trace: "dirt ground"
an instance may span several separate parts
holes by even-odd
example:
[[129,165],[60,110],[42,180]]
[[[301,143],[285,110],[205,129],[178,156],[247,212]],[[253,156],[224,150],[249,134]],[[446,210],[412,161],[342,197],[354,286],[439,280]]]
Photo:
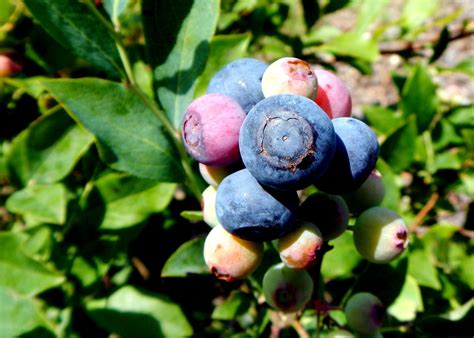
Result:
[[[353,115],[361,117],[363,106],[373,104],[389,105],[398,101],[398,94],[391,78],[391,71],[404,74],[402,58],[397,54],[383,54],[374,65],[373,75],[363,75],[352,67],[345,64],[336,62],[337,73],[342,78],[349,88],[353,98]],[[438,87],[439,94],[443,99],[463,104],[474,103],[474,83],[470,77],[461,73],[441,73],[433,74]],[[442,67],[451,67],[463,60],[474,59],[474,34],[452,42],[436,64]],[[449,27],[453,27],[464,21],[468,21],[474,24],[474,0],[440,0],[439,13],[438,17],[447,15],[461,8],[464,12]],[[355,22],[357,13],[352,7],[327,16],[322,24],[330,24],[346,31],[351,30]],[[399,17],[405,0],[392,0],[388,6],[385,17],[381,20],[389,21]],[[440,28],[431,28],[418,39],[434,40],[438,36]],[[427,50],[420,50],[422,54]]]

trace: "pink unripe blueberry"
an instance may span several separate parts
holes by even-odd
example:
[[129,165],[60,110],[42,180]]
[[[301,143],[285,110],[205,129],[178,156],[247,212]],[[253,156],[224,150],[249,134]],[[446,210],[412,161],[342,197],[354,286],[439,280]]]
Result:
[[387,263],[401,255],[408,245],[408,232],[404,221],[398,214],[389,209],[381,207],[372,207],[360,214],[356,221],[353,231],[353,236],[356,249],[364,258],[373,263]]
[[14,59],[11,54],[0,54],[0,77],[8,77],[17,73],[21,72],[22,68],[21,64],[14,60]]
[[207,94],[196,99],[188,107],[184,115],[182,130],[182,135],[186,149],[191,156],[198,162],[213,166],[227,166],[239,160],[240,156],[238,141],[240,128],[246,115],[244,111],[238,103],[233,99],[224,95],[215,93],[213,94]]
[[261,262],[263,255],[263,244],[249,241],[241,239],[227,232],[221,225],[216,225],[210,232],[206,238],[204,246],[204,259],[211,272],[217,276],[217,278],[227,281],[232,281],[237,279],[241,279],[246,277],[256,270]]
[[201,202],[203,214],[203,218],[204,222],[208,224],[209,226],[214,227],[219,224],[216,213],[216,200],[217,188],[214,186],[210,186],[204,190],[202,194],[202,198]]
[[349,91],[345,85],[337,76],[330,72],[322,69],[315,69],[314,72],[318,80],[318,92],[315,101],[328,115],[331,119],[341,117],[351,117],[352,105],[351,97]]
[[295,312],[304,308],[306,304],[310,299],[313,291],[313,282],[310,276],[306,270],[297,270],[289,268],[282,263],[279,263],[269,268],[264,276],[262,286],[266,301],[270,306],[277,310],[284,312]]
[[377,297],[370,293],[364,292],[359,292],[350,297],[344,309],[345,314],[348,325],[356,332],[363,335],[373,335],[377,333],[382,324],[385,311],[382,303]]
[[320,192],[311,195],[301,204],[298,210],[298,217],[304,220],[312,223],[316,225],[322,234],[324,241],[328,241],[339,237],[346,229],[348,224],[349,216],[348,208],[343,198],[337,195],[332,195]]
[[376,206],[381,204],[385,195],[385,189],[381,174],[377,170],[373,170],[369,176],[359,188],[355,191],[345,195],[343,197],[347,204],[350,212],[355,215],[356,215],[371,207]]
[[314,265],[318,257],[318,252],[323,244],[323,239],[320,231],[314,224],[307,222],[301,222],[297,228],[288,234],[278,239],[276,243],[276,247],[282,261],[288,267],[295,269],[306,269]]
[[262,78],[262,91],[265,97],[280,94],[291,94],[304,96],[314,100],[318,89],[318,81],[310,64],[297,58],[291,57],[284,57],[271,64],[265,71]]

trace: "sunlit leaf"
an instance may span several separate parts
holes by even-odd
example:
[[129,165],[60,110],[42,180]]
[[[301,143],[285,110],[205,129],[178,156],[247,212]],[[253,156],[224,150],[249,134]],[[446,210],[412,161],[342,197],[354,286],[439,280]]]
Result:
[[131,286],[124,286],[115,292],[107,298],[91,301],[86,305],[88,314],[100,327],[124,337],[178,337],[191,336],[193,332],[192,328],[178,305],[174,303],[167,297],[161,294],[138,289]]
[[192,100],[197,79],[204,69],[209,50],[209,41],[215,30],[219,9],[219,4],[218,0],[199,1],[185,0],[179,1],[163,0],[165,1],[144,0],[142,4],[142,10],[149,60],[154,70],[155,82],[155,88],[157,96],[173,125],[177,128],[181,125],[184,112],[186,108]]

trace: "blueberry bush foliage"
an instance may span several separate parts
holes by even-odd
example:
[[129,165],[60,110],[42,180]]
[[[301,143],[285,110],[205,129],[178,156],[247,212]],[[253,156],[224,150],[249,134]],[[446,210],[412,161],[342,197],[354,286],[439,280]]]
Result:
[[[107,336],[138,337],[220,336],[239,337],[265,336],[297,337],[324,336],[347,325],[342,309],[350,295],[363,290],[378,296],[386,310],[381,334],[386,337],[413,336],[472,336],[474,272],[473,239],[474,155],[474,111],[471,103],[446,94],[445,80],[457,75],[472,85],[474,62],[468,56],[449,66],[439,60],[452,52],[454,42],[470,41],[474,26],[463,10],[470,1],[416,0],[397,1],[377,0],[91,0],[1,0],[0,5],[0,57],[12,61],[0,63],[0,173],[0,337],[103,337]],[[386,104],[377,98],[359,108],[359,116],[376,131],[381,147],[377,168],[383,175],[386,192],[382,205],[400,213],[409,227],[410,246],[402,256],[387,265],[370,264],[355,251],[350,228],[333,242],[314,272],[315,293],[304,311],[286,315],[270,308],[262,293],[263,273],[279,259],[272,245],[267,246],[260,268],[244,281],[222,282],[209,273],[202,254],[204,239],[210,229],[202,220],[200,201],[205,185],[195,164],[185,152],[179,133],[183,113],[193,98],[203,94],[212,75],[230,61],[249,55],[269,63],[283,56],[294,56],[338,73],[340,64],[363,78],[390,71],[391,84],[396,90],[395,99]],[[375,67],[383,57],[400,62],[394,71]],[[360,88],[352,95],[371,95]],[[336,15],[350,12],[351,18]]]

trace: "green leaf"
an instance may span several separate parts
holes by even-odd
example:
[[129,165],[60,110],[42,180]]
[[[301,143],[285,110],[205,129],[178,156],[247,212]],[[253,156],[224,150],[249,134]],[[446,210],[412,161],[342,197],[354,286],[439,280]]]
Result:
[[203,221],[203,212],[201,211],[189,210],[185,210],[180,213],[180,216],[192,222],[196,222]]
[[42,116],[31,124],[31,125],[14,139],[7,158],[10,171],[21,186],[26,186],[30,180],[40,184],[58,182],[68,175],[82,156],[89,148],[93,141],[93,136],[72,120],[63,109],[47,115]]
[[178,159],[177,151],[172,141],[163,128],[159,120],[150,109],[133,90],[121,84],[99,79],[75,79],[42,81],[42,83],[60,103],[64,105],[67,111],[87,129],[95,135],[101,158],[114,169],[127,172],[139,177],[169,182],[178,182],[182,180],[184,175],[181,164]]
[[395,172],[400,172],[408,168],[411,164],[414,158],[415,153],[417,132],[415,120],[416,119],[412,118],[409,121],[389,136],[381,146],[380,151],[381,156]]
[[37,302],[32,299],[17,294],[13,291],[0,286],[0,337],[17,337],[40,327],[47,329],[51,335],[49,323],[47,323],[45,317],[41,312]]
[[444,151],[446,152],[436,154],[434,163],[433,167],[433,171],[435,172],[439,170],[460,170],[463,164],[462,161],[457,152],[448,151]]
[[237,316],[244,314],[248,309],[251,303],[248,295],[238,290],[234,290],[225,301],[217,306],[212,313],[211,318],[218,320],[235,320]]
[[39,83],[38,80],[47,79],[43,76],[32,76],[34,77],[22,78],[5,78],[5,82],[8,84],[24,91],[34,98],[38,99],[39,97],[45,90]]
[[[463,140],[458,131],[451,121],[450,119],[442,119],[436,125],[432,133],[433,145],[436,151],[441,150],[451,145],[456,145],[463,146]],[[474,115],[472,117],[474,120]]]
[[11,1],[7,0],[5,2],[5,0],[1,2],[0,3],[0,25],[2,25],[7,22],[10,17],[10,16],[14,11],[15,7]]
[[173,125],[177,128],[181,125],[183,113],[193,98],[196,80],[204,68],[209,49],[209,40],[213,34],[217,23],[219,8],[219,0],[197,1],[188,0],[178,1],[166,0],[162,1],[144,0],[142,4],[142,10],[146,41],[150,62],[154,70],[156,92],[159,100]]
[[43,291],[59,285],[65,281],[63,276],[46,268],[41,264],[30,258],[24,253],[23,248],[24,236],[16,233],[0,233],[0,287],[6,287],[20,294],[31,296],[43,292]]
[[116,78],[122,71],[120,59],[114,40],[109,32],[98,20],[85,4],[75,0],[25,0],[24,2],[34,17],[44,27],[46,31],[65,47],[76,55],[88,61],[100,69],[105,71]]
[[7,209],[11,212],[23,215],[25,217],[30,217],[39,222],[42,222],[54,224],[64,224],[66,219],[67,195],[67,191],[63,184],[55,183],[56,184],[44,185],[39,185],[29,186],[12,194],[7,200],[6,205]]
[[474,60],[472,59],[467,59],[460,62],[451,70],[456,71],[462,72],[470,76],[470,77],[474,77]]
[[361,256],[357,252],[354,245],[352,233],[347,231],[340,236],[329,243],[335,247],[325,254],[321,269],[322,276],[326,279],[342,279],[351,277],[353,274],[353,270],[362,260]]
[[100,227],[103,230],[109,230],[120,229],[132,226],[144,221],[152,214],[160,212],[164,210],[172,200],[176,185],[172,183],[161,183],[151,180],[144,179],[117,173],[112,173],[102,177],[94,183],[104,205],[105,211]]
[[356,58],[371,62],[373,62],[379,57],[379,53],[378,48],[376,41],[366,38],[361,34],[353,32],[349,32],[341,35],[321,46],[321,49],[325,51],[331,52],[337,55],[353,57]]
[[214,75],[218,71],[228,63],[237,59],[246,56],[251,37],[251,34],[234,34],[232,35],[219,35],[212,37],[210,44],[209,55],[205,68],[197,83],[195,94],[195,97],[200,96],[205,94],[207,86],[210,80]]
[[399,210],[400,202],[401,197],[400,188],[397,183],[397,176],[390,167],[383,159],[379,158],[376,164],[376,169],[380,172],[382,176],[385,189],[385,195],[383,200],[381,206],[397,211]]
[[388,313],[393,316],[400,321],[413,321],[416,317],[416,313],[423,311],[423,302],[421,292],[415,279],[407,275],[405,282],[399,295],[392,304],[387,310]]
[[410,31],[415,29],[421,26],[426,21],[433,16],[437,9],[438,5],[438,0],[406,0],[401,17],[401,21],[402,25],[406,30]]
[[389,2],[388,0],[363,0],[360,6],[359,12],[358,12],[355,30],[356,33],[361,34],[367,31],[376,19],[377,20],[382,15],[384,10],[386,6]]
[[101,327],[110,332],[125,337],[178,337],[191,336],[193,332],[192,328],[178,305],[169,300],[166,296],[158,293],[154,293],[138,289],[131,286],[125,286],[116,291],[109,298],[90,301],[86,306],[88,315]]
[[199,236],[183,244],[169,257],[164,266],[161,273],[161,277],[186,277],[188,273],[203,274],[209,274],[209,269],[204,260],[203,256],[205,236]]
[[402,125],[405,121],[403,117],[399,115],[394,111],[388,108],[380,106],[365,106],[363,109],[364,115],[368,120],[370,126],[371,126],[379,133],[377,134],[389,135]]
[[441,290],[441,285],[438,277],[438,273],[435,265],[435,261],[433,257],[427,249],[423,246],[418,246],[411,250],[410,249],[409,260],[409,268],[408,266],[409,275],[413,276],[418,284],[424,286],[429,287],[435,290]]
[[470,105],[468,106],[464,106],[456,107],[448,117],[448,120],[457,127],[459,127],[474,128],[474,105]]
[[118,19],[120,15],[124,12],[127,7],[129,0],[103,0],[103,5],[106,11],[114,23],[118,22]]
[[412,115],[416,116],[418,131],[419,135],[430,126],[431,122],[437,111],[437,106],[436,89],[426,66],[420,63],[415,66],[411,74],[407,80],[403,88],[400,104],[401,109],[405,117]]
[[459,277],[460,280],[468,286],[471,290],[474,289],[474,254],[473,256],[472,253],[462,258],[461,264],[458,267],[456,272]]

